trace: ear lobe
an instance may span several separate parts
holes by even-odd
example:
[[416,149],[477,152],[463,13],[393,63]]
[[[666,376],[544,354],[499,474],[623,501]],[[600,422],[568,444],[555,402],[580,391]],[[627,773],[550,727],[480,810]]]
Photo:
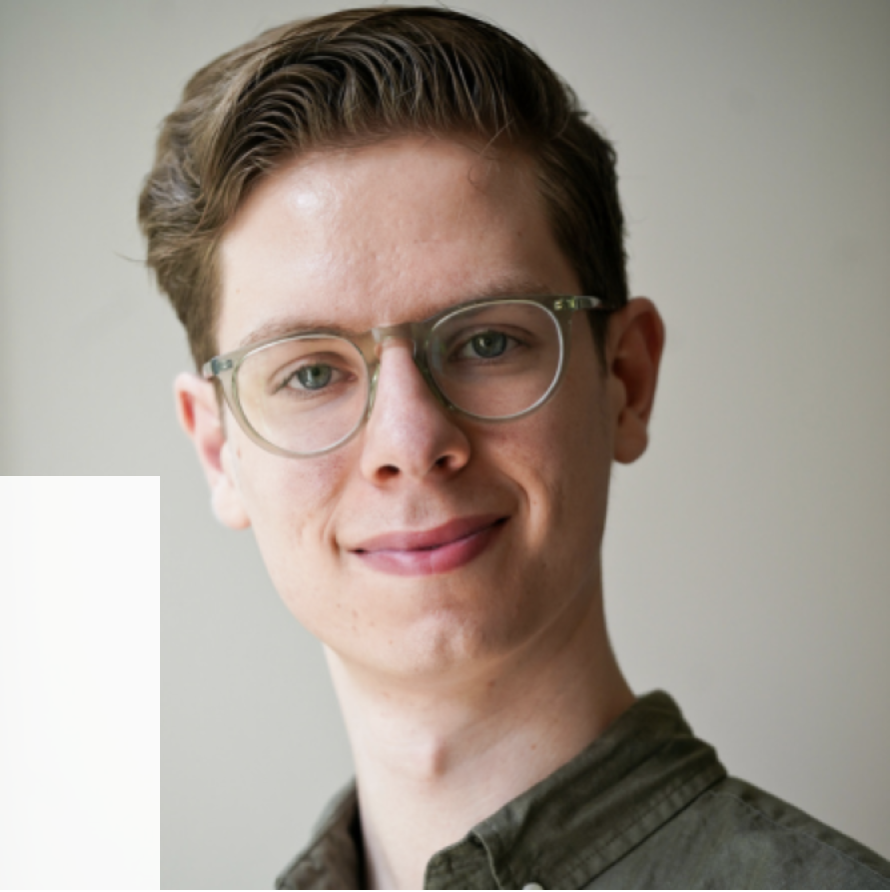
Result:
[[244,529],[250,525],[238,484],[234,457],[231,452],[220,417],[214,387],[211,383],[191,373],[181,373],[174,381],[174,391],[178,418],[183,429],[192,441],[211,490],[211,500],[214,513],[222,524],[232,529]]
[[664,324],[654,304],[646,298],[635,298],[610,318],[608,359],[614,433],[614,460],[623,463],[632,463],[644,453],[648,444],[648,425],[653,406],[665,336]]

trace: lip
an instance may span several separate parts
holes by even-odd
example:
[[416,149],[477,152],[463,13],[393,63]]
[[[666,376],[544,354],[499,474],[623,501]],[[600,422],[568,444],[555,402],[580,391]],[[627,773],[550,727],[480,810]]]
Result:
[[404,531],[383,534],[369,538],[350,550],[366,567],[391,575],[415,576],[445,573],[467,564],[487,549],[498,536],[507,519],[501,515],[480,515],[471,517],[459,518],[432,529],[418,532]]

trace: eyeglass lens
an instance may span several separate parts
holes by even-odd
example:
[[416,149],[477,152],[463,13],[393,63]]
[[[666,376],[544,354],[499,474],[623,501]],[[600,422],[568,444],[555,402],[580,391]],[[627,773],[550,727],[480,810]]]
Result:
[[[559,326],[554,316],[538,303],[517,301],[496,303],[456,311],[441,319],[431,332],[427,346],[427,363],[434,382],[448,402],[464,412],[482,419],[504,419],[528,411],[547,395],[559,373],[562,352]],[[311,335],[275,343],[247,355],[237,371],[237,392],[244,417],[262,438],[286,451],[305,455],[324,451],[348,437],[361,422],[365,414],[370,383],[367,365],[357,346],[342,337]]]

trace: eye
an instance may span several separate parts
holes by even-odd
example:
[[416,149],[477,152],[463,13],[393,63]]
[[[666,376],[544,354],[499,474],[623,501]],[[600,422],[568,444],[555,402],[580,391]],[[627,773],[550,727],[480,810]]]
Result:
[[347,386],[355,378],[349,370],[332,363],[315,361],[303,364],[281,375],[271,389],[274,393],[305,398],[330,395],[341,390],[343,386]]
[[248,355],[239,369],[238,388],[242,401],[253,399],[264,401],[268,412],[273,398],[277,405],[295,408],[298,403],[309,409],[317,408],[330,402],[349,397],[366,384],[367,376],[361,354],[351,343],[342,339],[309,336],[289,338],[269,345]]
[[464,343],[457,352],[458,357],[468,359],[496,359],[505,354],[511,345],[510,341],[516,342],[501,331],[487,330],[475,334]]
[[301,388],[308,390],[319,390],[330,384],[334,376],[334,370],[330,365],[318,363],[301,367],[287,379],[286,385],[293,388],[297,382]]

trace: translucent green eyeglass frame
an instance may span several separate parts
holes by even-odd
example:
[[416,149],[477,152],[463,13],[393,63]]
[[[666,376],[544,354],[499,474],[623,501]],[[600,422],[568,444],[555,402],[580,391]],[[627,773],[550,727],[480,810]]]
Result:
[[[258,342],[211,359],[203,366],[202,373],[206,380],[217,379],[221,384],[226,402],[246,434],[256,443],[269,452],[291,458],[315,457],[333,451],[348,442],[361,428],[369,417],[374,404],[380,363],[380,348],[388,340],[408,341],[412,343],[414,361],[438,401],[449,410],[479,421],[496,423],[518,419],[538,409],[550,399],[560,384],[568,358],[572,317],[575,312],[586,310],[614,311],[616,307],[600,298],[589,296],[554,295],[542,296],[510,295],[471,301],[452,306],[422,321],[373,328],[358,335],[344,335],[342,331],[324,328],[298,332]],[[329,446],[309,453],[289,451],[267,440],[253,427],[242,409],[238,389],[238,370],[251,354],[283,342],[317,336],[336,338],[350,342],[363,357],[368,370],[368,384],[365,406],[353,429]],[[435,380],[429,365],[429,347],[435,328],[457,313],[486,308],[497,303],[532,304],[542,307],[554,320],[559,339],[559,365],[550,386],[535,403],[519,412],[507,416],[489,417],[476,415],[456,405],[444,394]]]

